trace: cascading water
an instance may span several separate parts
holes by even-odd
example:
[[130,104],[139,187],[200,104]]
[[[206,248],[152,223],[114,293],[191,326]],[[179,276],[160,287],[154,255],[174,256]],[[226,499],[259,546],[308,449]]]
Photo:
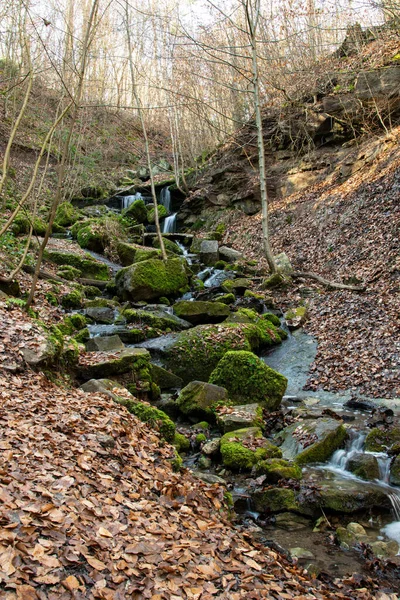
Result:
[[177,213],[175,213],[170,216],[165,218],[163,225],[163,229],[162,233],[175,233],[176,231],[176,221]]
[[121,199],[121,209],[124,209],[128,208],[131,204],[137,200],[142,199],[142,195],[140,192],[136,192],[136,193],[132,195],[124,196]]
[[167,210],[169,213],[171,210],[171,195],[170,191],[169,186],[163,187],[160,193],[159,203],[164,206]]

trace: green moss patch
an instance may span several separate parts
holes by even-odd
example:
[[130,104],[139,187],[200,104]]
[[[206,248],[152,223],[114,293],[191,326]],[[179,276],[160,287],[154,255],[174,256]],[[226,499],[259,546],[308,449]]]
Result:
[[184,290],[188,290],[188,277],[185,265],[181,259],[174,258],[163,261],[154,259],[146,260],[120,270],[116,276],[117,293],[124,300],[155,300],[163,296],[176,295]]

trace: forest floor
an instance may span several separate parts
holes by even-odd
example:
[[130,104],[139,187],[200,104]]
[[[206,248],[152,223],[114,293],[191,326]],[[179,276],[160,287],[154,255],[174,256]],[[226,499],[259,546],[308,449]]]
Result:
[[[345,181],[335,178],[283,199],[272,201],[270,207],[271,244],[275,253],[286,251],[296,271],[313,272],[331,281],[342,282],[365,282],[366,291],[362,293],[327,289],[309,279],[298,281],[288,289],[273,292],[279,306],[288,306],[307,301],[309,318],[305,329],[318,339],[318,353],[308,381],[309,390],[322,389],[339,392],[350,388],[355,395],[388,398],[400,396],[399,378],[400,356],[400,155],[399,147],[400,127],[391,133],[387,150],[369,165]],[[261,220],[261,215],[248,216],[233,210],[228,221],[224,241],[243,252],[247,258],[254,258],[264,265]],[[305,299],[303,291],[310,292],[310,297]]]

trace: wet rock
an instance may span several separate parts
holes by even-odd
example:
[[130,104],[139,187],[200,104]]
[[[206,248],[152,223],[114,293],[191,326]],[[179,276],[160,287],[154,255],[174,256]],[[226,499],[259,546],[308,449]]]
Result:
[[275,517],[275,525],[281,529],[289,531],[295,531],[300,530],[306,528],[310,526],[310,520],[303,516],[290,512],[284,512],[282,513],[278,513]]
[[278,457],[282,454],[279,449],[266,439],[262,435],[261,429],[257,427],[252,427],[234,431],[227,433],[221,438],[220,449],[223,465],[227,468],[233,470],[250,470],[261,460],[274,457]]
[[152,379],[160,388],[161,390],[168,389],[174,389],[181,388],[183,384],[182,379],[169,371],[155,364],[151,364],[150,368]]
[[347,469],[355,475],[360,478],[366,480],[371,481],[379,478],[380,473],[379,470],[379,465],[376,457],[371,454],[366,454],[360,453],[351,457],[347,465]]
[[108,307],[90,307],[85,309],[85,315],[97,323],[104,324],[112,324],[115,319],[115,309]]
[[377,427],[373,428],[369,433],[366,438],[365,443],[365,448],[367,451],[378,452],[385,452],[391,449],[394,444],[400,443],[400,426],[394,426],[387,428],[381,429]]
[[210,384],[205,382],[197,381],[193,381],[181,390],[176,402],[180,412],[194,421],[202,418],[215,420],[215,416],[213,409],[214,406],[223,404],[228,401],[228,393],[226,389],[220,386]]
[[214,484],[216,483],[225,486],[227,485],[227,482],[222,478],[214,474],[200,471],[193,471],[193,476],[209,484]]
[[219,249],[219,254],[221,259],[225,261],[230,263],[234,263],[239,260],[243,259],[243,254],[240,252],[231,248],[225,246],[221,246]]
[[274,436],[275,442],[279,444],[283,453],[283,457],[289,460],[294,460],[297,464],[301,465],[318,462],[325,462],[333,453],[337,449],[341,447],[347,436],[346,430],[342,423],[335,419],[327,418],[321,418],[314,421],[301,422],[300,424],[296,423],[286,428]]
[[311,559],[315,558],[312,552],[305,549],[301,547],[294,547],[289,549],[290,554],[292,558],[303,559]]
[[376,409],[376,405],[374,403],[367,400],[363,400],[355,398],[352,398],[343,405],[354,410],[358,410],[371,411],[375,409]]
[[293,308],[287,311],[284,316],[287,327],[291,330],[295,330],[302,326],[305,322],[307,317],[307,308],[304,306],[298,306],[300,307]]
[[218,385],[222,385],[228,389],[230,399],[237,404],[242,404],[258,402],[264,407],[269,410],[276,410],[279,406],[287,386],[287,378],[270,368],[259,358],[255,354],[245,351],[230,351],[225,354],[210,376],[209,381]]
[[96,351],[107,352],[115,350],[122,350],[125,346],[118,335],[110,335],[112,336],[101,337],[99,336],[89,339],[86,344],[86,351]]
[[224,433],[244,428],[261,426],[263,422],[262,413],[262,409],[257,402],[246,405],[239,405],[232,407],[227,407],[221,410],[217,410],[217,423],[220,430]]
[[202,448],[202,453],[207,456],[214,456],[218,454],[220,447],[221,438],[216,438],[212,440],[211,440],[204,444]]
[[302,480],[302,470],[296,463],[288,461],[284,459],[276,458],[269,459],[260,461],[256,466],[256,471],[257,475],[265,475],[267,483],[276,483],[280,480],[285,479]]
[[390,483],[393,485],[400,486],[400,454],[399,456],[398,454],[392,462],[390,468]]
[[207,301],[180,301],[175,303],[173,308],[176,315],[194,325],[205,323],[218,323],[223,321],[230,313],[229,307],[224,303],[216,301],[211,302]]
[[202,240],[200,247],[200,254],[201,262],[207,265],[214,265],[219,259],[218,240]]
[[318,494],[314,497],[306,499],[301,505],[300,512],[304,514],[316,515],[320,514],[321,507],[326,510],[338,513],[350,514],[371,509],[373,507],[390,509],[390,502],[383,490],[375,486],[358,483],[352,480],[335,480],[325,480],[319,485]]
[[263,490],[256,490],[251,495],[254,506],[256,511],[262,513],[289,511],[297,511],[299,507],[295,493],[292,489],[276,487],[277,488],[270,488]]
[[366,531],[360,524],[356,523],[349,523],[347,527],[338,527],[336,530],[336,537],[340,545],[344,549],[349,549],[355,545],[360,542],[364,542],[368,541],[368,537]]

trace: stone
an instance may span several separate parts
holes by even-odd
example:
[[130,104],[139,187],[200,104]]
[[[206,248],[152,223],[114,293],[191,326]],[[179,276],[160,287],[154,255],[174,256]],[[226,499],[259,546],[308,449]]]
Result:
[[279,271],[285,274],[290,274],[293,270],[292,264],[291,264],[290,260],[285,252],[280,253],[274,256],[275,263]]
[[284,459],[276,458],[270,458],[272,459],[263,460],[258,463],[256,467],[257,475],[265,475],[267,483],[276,483],[283,479],[302,480],[302,470],[296,463],[288,461]]
[[290,512],[284,512],[276,514],[275,519],[275,523],[276,527],[289,531],[295,531],[307,528],[310,526],[310,520],[303,516]]
[[250,427],[260,427],[263,423],[263,415],[261,406],[257,403],[254,403],[246,405],[228,406],[221,409],[217,409],[217,424],[220,430],[225,433],[239,429]]
[[81,378],[86,380],[106,377],[110,377],[127,373],[138,374],[143,369],[149,368],[150,362],[150,354],[146,349],[138,348],[126,348],[117,352],[109,353],[109,358],[106,353],[102,353],[99,357],[93,356],[93,362],[90,364],[82,363],[78,365],[78,373]]
[[346,466],[348,470],[358,477],[365,480],[372,481],[379,478],[380,474],[379,465],[376,457],[371,454],[358,453],[358,454],[353,455]]
[[216,263],[219,259],[218,242],[217,240],[202,240],[200,247],[200,258],[202,263],[206,265],[212,265]]
[[228,351],[223,357],[209,377],[210,383],[224,386],[228,390],[230,399],[236,404],[258,403],[270,411],[276,410],[281,402],[287,386],[287,378],[269,367],[253,353],[245,351]]
[[131,204],[123,212],[123,216],[131,219],[137,223],[147,223],[147,212],[145,204],[142,199],[138,199]]
[[260,461],[269,458],[281,456],[281,451],[265,438],[263,438],[260,427],[251,427],[234,431],[227,433],[221,438],[220,449],[223,464],[226,468],[237,471],[245,470],[251,470]]
[[274,436],[274,441],[280,446],[284,458],[288,460],[293,460],[299,465],[318,462],[323,463],[332,455],[334,451],[341,447],[347,436],[347,432],[343,424],[335,419],[327,418],[320,418],[315,420],[309,420],[294,424],[287,427]]
[[315,558],[312,552],[305,549],[301,547],[294,547],[289,549],[290,554],[292,558],[303,559],[311,559]]
[[202,448],[202,453],[207,456],[214,456],[219,453],[221,439],[220,438],[216,438],[207,442],[206,442]]
[[397,455],[392,462],[390,466],[390,484],[393,485],[400,486],[400,455]]
[[355,86],[355,95],[362,100],[371,100],[381,98],[385,99],[394,98],[398,99],[400,95],[400,66],[395,65],[367,71],[363,71],[358,74]]
[[138,244],[134,244],[123,242],[118,242],[116,248],[116,249],[120,263],[125,267],[141,261],[146,260],[152,259],[160,257],[160,250],[152,248],[143,247]]
[[198,460],[197,465],[200,470],[206,470],[210,468],[212,464],[212,463],[211,459],[205,456],[200,456]]
[[286,511],[296,511],[299,509],[299,505],[296,499],[295,493],[292,489],[276,487],[274,488],[268,488],[264,490],[255,490],[251,495],[254,507],[257,512],[264,513],[272,513]]
[[62,351],[63,345],[62,341],[57,336],[53,335],[48,331],[41,328],[45,339],[39,340],[37,344],[34,348],[26,347],[22,347],[22,354],[26,363],[33,368],[39,368],[48,367],[54,363],[60,356]]
[[85,315],[97,323],[104,324],[112,324],[115,319],[115,309],[108,307],[90,307],[85,309]]
[[176,401],[178,407],[182,414],[192,419],[210,419],[215,420],[215,415],[213,411],[213,406],[224,404],[228,401],[228,394],[226,389],[220,386],[210,384],[205,382],[197,381],[191,381],[186,387],[182,389]]
[[180,318],[171,312],[167,310],[165,306],[159,305],[147,305],[145,310],[141,309],[126,309],[121,313],[121,317],[129,324],[135,323],[139,328],[144,324],[163,331],[180,331],[191,327],[191,323]]
[[178,258],[173,258],[165,261],[154,259],[145,260],[124,268],[119,271],[116,276],[117,295],[124,300],[131,300],[135,301],[144,300],[156,300],[163,296],[175,296],[182,293],[188,289],[188,277],[184,261]]
[[193,471],[192,473],[194,477],[203,481],[206,483],[211,484],[217,484],[225,486],[227,485],[227,482],[222,478],[218,476],[211,473],[208,473],[200,471]]
[[125,346],[118,335],[110,335],[112,336],[102,337],[98,336],[90,339],[86,342],[86,350],[88,351],[111,352],[109,351],[119,350],[123,349]]
[[381,429],[377,427],[373,428],[368,434],[365,441],[365,450],[373,452],[387,452],[395,444],[400,442],[400,426],[392,426],[392,427]]
[[243,254],[240,252],[231,248],[225,246],[221,246],[219,249],[219,258],[229,263],[234,263],[238,261],[243,259]]
[[82,272],[82,277],[84,278],[103,281],[109,279],[109,269],[107,265],[96,260],[89,254],[85,254],[85,256],[71,252],[66,252],[55,250],[50,250],[46,249],[44,255],[45,260],[58,265],[69,265],[74,267]]
[[389,558],[394,557],[398,554],[399,550],[399,545],[396,541],[392,540],[389,542],[378,541],[370,543],[371,551],[372,549],[373,554],[379,558]]
[[124,397],[126,396],[131,397],[133,401],[134,399],[133,395],[129,393],[127,389],[117,382],[112,380],[106,379],[91,379],[83,384],[80,388],[86,392],[102,393],[106,395],[115,401],[118,401],[118,395],[115,391],[119,388],[123,391]]
[[183,383],[182,379],[169,371],[155,364],[151,364],[150,369],[152,380],[159,386],[161,390],[170,389],[179,389],[182,387]]
[[299,306],[291,309],[285,312],[284,317],[287,326],[289,330],[293,330],[297,329],[302,326],[305,322],[307,318],[307,308],[304,306]]
[[234,292],[238,294],[244,294],[247,289],[251,287],[252,283],[251,280],[244,278],[238,278],[236,279],[228,279],[223,282],[221,286],[222,290],[227,293],[231,293]]
[[194,325],[209,323],[218,323],[223,321],[231,313],[228,305],[219,302],[197,301],[186,301],[182,300],[174,304],[173,308],[176,315]]

